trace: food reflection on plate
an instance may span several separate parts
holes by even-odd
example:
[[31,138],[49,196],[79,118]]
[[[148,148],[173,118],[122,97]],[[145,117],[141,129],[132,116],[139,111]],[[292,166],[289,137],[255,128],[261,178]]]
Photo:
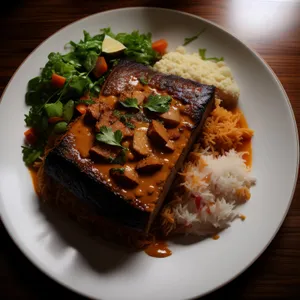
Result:
[[[190,234],[217,239],[220,231],[228,227],[235,218],[246,219],[236,211],[236,207],[250,199],[250,188],[256,183],[251,174],[252,151],[251,140],[254,133],[248,126],[244,115],[238,107],[239,89],[223,57],[209,57],[204,49],[199,49],[199,53],[189,54],[182,45],[173,52],[167,52],[168,42],[164,39],[152,42],[151,34],[142,34],[138,32],[113,34],[109,28],[104,28],[95,37],[84,31],[83,41],[69,43],[68,54],[51,53],[41,75],[29,81],[26,102],[31,109],[24,119],[29,129],[25,132],[26,144],[23,148],[23,160],[32,171],[36,190],[41,200],[56,208],[103,238],[137,249],[144,249],[147,254],[157,257],[165,257],[172,254],[166,245],[167,239],[178,234]],[[196,41],[197,36],[185,39],[184,45]]]

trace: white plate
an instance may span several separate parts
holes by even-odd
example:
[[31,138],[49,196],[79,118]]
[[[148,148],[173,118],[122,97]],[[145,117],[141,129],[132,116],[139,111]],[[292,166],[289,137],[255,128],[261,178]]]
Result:
[[[87,296],[104,299],[177,299],[190,298],[203,295],[221,286],[231,280],[247,268],[263,251],[277,232],[288,210],[294,191],[298,167],[298,136],[293,113],[288,99],[280,83],[272,71],[258,55],[229,33],[214,24],[195,16],[174,11],[154,8],[130,8],[104,12],[83,19],[64,28],[45,41],[28,57],[15,74],[3,95],[0,110],[0,189],[1,217],[12,238],[29,259],[38,267],[51,277],[71,289]],[[253,165],[253,173],[257,178],[257,186],[253,189],[252,199],[240,209],[247,217],[245,222],[235,221],[230,228],[221,234],[221,238],[217,241],[210,239],[201,242],[185,245],[179,243],[170,245],[174,255],[164,259],[151,258],[143,253],[128,254],[118,247],[94,240],[86,235],[71,221],[41,211],[38,201],[33,190],[30,176],[22,161],[21,150],[24,128],[23,114],[29,109],[25,106],[24,97],[28,80],[39,74],[39,68],[45,64],[48,54],[53,51],[61,51],[68,40],[80,40],[83,29],[96,34],[100,28],[111,26],[114,32],[129,32],[135,29],[145,32],[152,32],[153,39],[166,38],[169,42],[169,50],[181,44],[184,38],[191,36],[206,26],[206,31],[198,40],[188,46],[188,50],[196,52],[199,47],[207,49],[210,56],[224,56],[232,70],[241,90],[240,104],[249,122],[250,127],[255,129]]]

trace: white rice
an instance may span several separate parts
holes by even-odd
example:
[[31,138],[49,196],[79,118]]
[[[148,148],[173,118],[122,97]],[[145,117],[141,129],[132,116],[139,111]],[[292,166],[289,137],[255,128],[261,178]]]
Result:
[[255,184],[255,179],[251,176],[250,171],[242,157],[243,153],[238,153],[234,150],[232,150],[217,158],[205,153],[199,154],[199,159],[197,163],[189,163],[184,171],[185,175],[185,182],[183,183],[189,196],[187,201],[182,202],[173,207],[176,223],[180,225],[184,225],[187,233],[206,236],[229,226],[232,221],[239,215],[236,210],[236,206],[247,201],[250,197],[249,188]]
[[231,70],[224,61],[215,62],[213,61],[201,59],[198,53],[187,53],[184,47],[180,46],[174,51],[166,54],[154,65],[154,69],[167,74],[172,74],[197,81],[206,84],[213,85],[218,88],[221,97],[223,101],[224,106],[231,106],[237,103],[240,93],[239,88],[233,77]]

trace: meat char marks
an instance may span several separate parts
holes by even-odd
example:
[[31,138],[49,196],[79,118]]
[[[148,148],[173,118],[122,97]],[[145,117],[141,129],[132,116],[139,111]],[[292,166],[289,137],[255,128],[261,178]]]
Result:
[[[45,172],[63,185],[80,199],[90,204],[92,208],[100,214],[121,224],[147,233],[155,217],[160,209],[176,175],[200,133],[202,125],[212,108],[214,101],[215,88],[176,76],[159,73],[144,65],[130,61],[124,60],[115,66],[105,83],[97,103],[90,106],[85,114],[74,121],[67,132],[56,146],[47,155],[45,161]],[[153,99],[154,95],[159,102],[162,95],[166,101],[163,112],[149,109],[149,98]],[[122,105],[124,101],[135,103],[139,108],[134,105]]]

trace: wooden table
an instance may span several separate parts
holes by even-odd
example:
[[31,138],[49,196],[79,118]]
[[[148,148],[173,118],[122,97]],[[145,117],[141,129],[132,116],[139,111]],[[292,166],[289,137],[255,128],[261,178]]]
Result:
[[[195,14],[223,26],[241,38],[258,51],[274,70],[286,90],[292,104],[299,127],[300,121],[300,2],[296,0],[201,0],[197,1],[187,0],[182,1],[173,0],[163,6]],[[7,8],[2,7],[0,22],[1,39],[0,56],[0,84],[1,94],[13,73],[31,51],[45,39],[62,27],[80,18],[105,10],[131,6],[162,6],[163,1],[140,1],[128,0],[124,1],[58,0],[15,0],[6,2]],[[254,264],[238,278],[219,290],[205,297],[205,299],[225,299],[225,296],[234,299],[295,299],[300,297],[300,186],[298,182],[293,202],[286,219],[278,234],[268,248]],[[51,280],[32,265],[14,244],[3,226],[0,226],[1,242],[0,275],[0,299],[42,299],[53,298],[50,293],[70,299],[84,299],[67,290]]]

